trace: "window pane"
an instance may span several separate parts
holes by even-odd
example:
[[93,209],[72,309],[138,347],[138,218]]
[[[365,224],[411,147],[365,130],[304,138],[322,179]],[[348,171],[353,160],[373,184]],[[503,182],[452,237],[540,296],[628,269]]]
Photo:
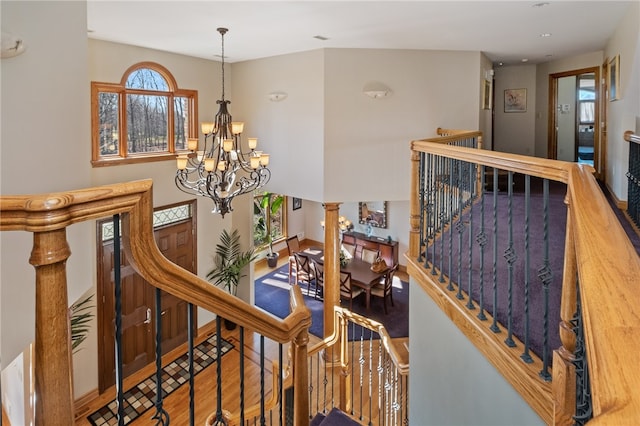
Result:
[[127,94],[127,120],[128,142],[128,153],[134,153],[168,151],[168,144],[167,140],[168,132],[168,113],[167,108],[169,99],[165,96],[143,95]]
[[100,138],[99,147],[100,155],[116,155],[119,153],[118,138],[119,140],[118,131],[119,131],[118,120],[119,115],[118,110],[118,93],[110,93],[100,92],[98,102],[99,106],[98,113]]
[[187,150],[188,127],[189,121],[188,113],[189,99],[184,97],[174,97],[174,108],[175,150]]
[[580,102],[580,123],[593,123],[595,118],[595,102]]
[[140,89],[162,91],[169,91],[168,84],[162,75],[156,71],[146,68],[142,68],[135,71],[129,75],[126,84],[126,88],[131,89]]

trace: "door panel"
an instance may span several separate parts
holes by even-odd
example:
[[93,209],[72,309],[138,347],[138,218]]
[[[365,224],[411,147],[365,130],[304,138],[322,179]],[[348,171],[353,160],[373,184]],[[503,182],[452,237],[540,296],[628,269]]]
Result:
[[[122,312],[122,338],[123,378],[155,361],[155,288],[140,277],[128,263],[121,250]],[[103,302],[99,309],[99,323],[102,338],[99,342],[99,391],[102,392],[115,383],[115,316],[113,239],[101,243],[99,257],[100,264],[99,291]],[[193,235],[193,218],[160,228],[155,231],[156,241],[164,256],[180,266],[193,272],[195,268],[195,247]],[[166,292],[161,292],[162,350],[163,354],[175,348],[187,340],[187,303]]]

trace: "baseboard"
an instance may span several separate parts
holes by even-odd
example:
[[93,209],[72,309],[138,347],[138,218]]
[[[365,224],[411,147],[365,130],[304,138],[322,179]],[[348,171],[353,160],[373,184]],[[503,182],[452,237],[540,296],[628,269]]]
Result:
[[99,397],[99,392],[97,388],[93,390],[88,392],[80,397],[74,401],[74,409],[75,419],[87,416],[90,412],[89,403]]
[[622,200],[618,199],[614,192],[611,189],[607,182],[606,187],[617,208],[623,211],[627,211],[628,205],[627,201]]

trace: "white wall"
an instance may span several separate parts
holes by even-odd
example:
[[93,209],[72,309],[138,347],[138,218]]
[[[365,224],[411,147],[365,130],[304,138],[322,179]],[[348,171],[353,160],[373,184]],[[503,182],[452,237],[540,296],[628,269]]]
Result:
[[409,308],[411,313],[409,326],[410,340],[411,366],[409,380],[409,393],[411,397],[409,423],[423,426],[430,425],[489,425],[493,426],[540,425],[545,424],[541,419],[442,311],[415,281],[411,280],[410,285],[411,298]]
[[[21,56],[1,60],[2,108],[0,188],[3,195],[60,191],[88,186],[90,173],[88,162],[90,155],[90,102],[87,72],[86,4],[82,2],[20,2],[2,1],[1,6],[2,29],[23,38],[28,49]],[[0,309],[2,328],[0,335],[2,367],[6,366],[34,340],[35,271],[28,263],[32,242],[31,234],[21,232],[1,232],[0,236],[2,305]],[[73,253],[68,261],[69,303],[73,302],[93,283],[95,275],[95,262],[90,248],[93,244],[93,223],[70,226],[67,236]],[[82,391],[84,386],[76,382],[75,389]],[[12,386],[3,380],[3,388]]]
[[607,169],[606,178],[607,184],[619,200],[627,200],[628,181],[624,174],[628,171],[628,156],[629,148],[628,143],[623,140],[624,131],[635,129],[636,117],[640,116],[640,3],[634,1],[630,10],[626,15],[609,41],[605,49],[604,56],[610,58],[620,54],[620,87],[621,99],[613,102],[607,102],[609,107],[608,116],[609,121],[607,155]]
[[576,145],[575,141],[576,131],[576,76],[569,76],[558,79],[558,103],[560,107],[557,118],[558,118],[557,152],[556,159],[566,161],[572,162],[576,161]]
[[[495,69],[495,108],[494,144],[493,149],[497,151],[527,155],[535,155],[535,121],[536,99],[536,69],[535,65],[500,66]],[[504,112],[504,90],[509,89],[523,89],[527,89],[527,99],[526,112]]]

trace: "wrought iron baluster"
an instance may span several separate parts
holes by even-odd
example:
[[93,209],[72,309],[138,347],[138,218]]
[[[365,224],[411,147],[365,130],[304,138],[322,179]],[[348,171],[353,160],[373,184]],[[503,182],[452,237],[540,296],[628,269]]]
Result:
[[490,330],[495,333],[499,333],[500,329],[497,324],[497,310],[498,298],[497,275],[498,244],[498,226],[497,215],[498,193],[498,175],[499,171],[497,168],[493,168],[493,256],[492,258],[493,262],[492,267],[493,289],[493,310],[492,308],[493,321]]
[[517,254],[514,249],[513,230],[513,172],[509,170],[508,175],[508,246],[504,253],[504,256],[507,262],[508,274],[508,298],[507,321],[507,337],[504,342],[508,347],[515,347],[515,343],[513,339],[513,276],[514,264],[517,259]]
[[368,389],[369,395],[368,393],[369,409],[369,423],[371,426],[372,412],[372,404],[371,404],[373,393],[373,382],[372,384],[373,378],[373,331],[370,330],[369,333],[370,334],[369,341],[369,350],[368,373]]
[[162,297],[160,288],[155,288],[155,340],[156,344],[155,351],[156,375],[156,400],[155,402],[156,412],[152,419],[156,420],[155,425],[169,425],[170,421],[168,413],[163,409],[163,401],[164,395],[162,377],[162,302]]
[[[384,405],[383,404],[384,378],[384,374],[383,357],[384,351],[379,349],[378,354],[377,366],[378,380],[378,418],[381,419],[383,415],[383,409]],[[381,347],[381,341],[380,344]]]
[[359,419],[362,420],[362,409],[363,399],[364,377],[364,366],[365,362],[364,353],[364,331],[362,328],[360,335],[360,347],[358,360],[359,364],[359,379],[360,403],[359,412],[360,416]]
[[539,374],[545,381],[551,381],[551,375],[549,371],[550,364],[549,353],[549,298],[549,286],[553,278],[553,272],[550,267],[549,256],[549,180],[544,178],[543,183],[543,224],[543,254],[543,267],[538,271],[538,276],[542,282],[544,293],[543,337],[543,367]]
[[[453,251],[453,207],[453,200],[454,198],[452,193],[453,187],[453,178],[454,160],[449,158],[448,161],[448,166],[449,176],[447,196],[448,200],[447,222],[449,226],[448,234],[449,232],[448,259],[448,269],[447,273],[448,281],[447,290],[452,291],[454,290],[452,283],[452,273]],[[444,282],[444,278],[441,271],[441,282]]]
[[194,364],[194,332],[193,334],[194,326],[193,309],[194,307],[192,303],[188,303],[187,308],[187,317],[188,339],[188,361],[189,383],[189,422],[190,426],[194,426],[195,422],[195,383],[194,379],[195,375]]
[[485,230],[485,211],[484,202],[486,171],[485,166],[481,166],[481,175],[480,212],[480,226],[481,228],[476,238],[476,240],[480,247],[480,269],[479,273],[480,283],[479,308],[478,318],[483,321],[487,320],[484,310],[484,268],[485,250],[488,240]]
[[[456,226],[456,230],[458,234],[458,251],[457,255],[458,260],[457,265],[457,275],[458,279],[457,284],[458,290],[456,296],[459,300],[463,300],[462,289],[462,247],[463,235],[465,228],[462,216],[463,202],[463,183],[462,185],[463,179],[462,175],[463,173],[463,161],[456,161],[458,174],[456,181],[456,186],[458,194],[458,208]],[[448,284],[451,285],[451,276]]]
[[[469,206],[469,221],[468,244],[468,294],[466,307],[470,310],[474,310],[475,306],[473,302],[472,292],[473,288],[473,236],[474,236],[473,232],[474,208],[473,210],[475,197],[471,195]],[[474,191],[476,179],[476,167],[472,164],[469,168],[469,184],[471,191]]]
[[530,217],[530,197],[531,193],[530,188],[530,175],[525,175],[525,212],[524,235],[525,264],[524,277],[524,350],[521,359],[526,363],[532,363],[533,359],[529,353],[530,318],[529,314],[530,270],[530,249],[529,245],[530,235],[529,223]]
[[[216,380],[217,390],[216,394],[217,398],[216,405],[216,414],[214,424],[216,426],[226,425],[226,422],[223,417],[222,408],[222,374],[221,363],[219,359],[216,363]],[[222,353],[222,349],[221,326],[222,319],[219,314],[216,317],[216,358]]]
[[438,178],[440,180],[439,185],[438,192],[440,208],[440,214],[438,219],[439,221],[439,232],[441,236],[440,241],[440,271],[439,282],[442,283],[444,282],[443,272],[444,270],[444,246],[445,242],[444,233],[445,222],[446,218],[445,213],[446,204],[444,196],[444,189],[445,185],[444,180],[444,169],[443,165],[445,161],[444,157],[438,156],[439,167],[439,171]]
[[279,343],[278,362],[279,366],[278,373],[278,393],[279,415],[279,425],[282,426],[283,422],[284,412],[283,407],[284,409],[284,404],[282,399],[283,391],[283,377],[284,373],[283,364],[283,347],[282,343]]
[[240,372],[239,370],[240,378],[240,420],[243,424],[245,417],[245,359],[244,355],[245,351],[244,340],[245,337],[244,332],[244,328],[242,325],[239,330],[240,354],[240,366],[239,364]]
[[584,336],[583,320],[581,310],[580,288],[578,280],[576,278],[576,291],[577,295],[576,300],[576,312],[571,322],[576,336],[576,343],[573,362],[575,366],[576,378],[576,411],[573,417],[575,424],[581,426],[587,423],[593,416],[593,410],[590,385],[588,366]]
[[114,247],[114,286],[115,308],[115,377],[116,384],[117,418],[118,426],[124,426],[124,402],[123,379],[122,335],[122,293],[121,270],[121,253],[120,218],[120,214],[114,214],[113,219],[114,237],[113,241]]
[[[422,262],[423,250],[426,250],[427,244],[427,230],[425,226],[425,220],[428,219],[427,213],[428,209],[425,202],[425,184],[426,186],[424,167],[424,153],[420,153],[419,157],[418,174],[418,190],[420,207],[419,230],[419,246],[417,262]],[[426,252],[425,257],[426,259]]]
[[264,378],[265,364],[265,347],[264,336],[260,335],[260,390],[260,422],[261,426],[263,426],[266,424],[265,413],[265,382]]

